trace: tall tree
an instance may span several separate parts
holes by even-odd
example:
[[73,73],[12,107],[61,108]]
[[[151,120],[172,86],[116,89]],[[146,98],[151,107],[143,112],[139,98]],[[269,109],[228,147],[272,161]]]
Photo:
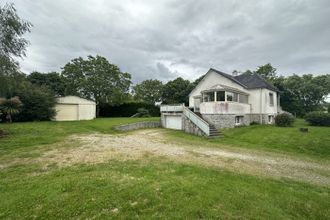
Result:
[[[110,63],[107,59],[101,56],[88,56],[86,60],[80,57],[72,60],[63,67],[62,76],[65,77],[68,83],[67,94],[78,95],[85,98],[95,100],[98,106],[101,103],[109,103],[111,104],[122,103],[128,95],[130,84],[131,86],[131,74],[122,72],[116,65]],[[97,113],[98,115],[99,108],[97,108]]]
[[188,104],[188,96],[190,92],[192,89],[192,85],[189,80],[184,80],[183,78],[179,77],[174,80],[166,83],[163,88],[162,97],[163,103],[168,104],[179,103],[183,103]]
[[141,83],[134,86],[133,89],[135,99],[143,101],[150,104],[155,104],[155,102],[157,102],[161,101],[162,90],[163,88],[163,84],[162,82],[158,80],[154,80],[150,79],[151,80],[146,80],[141,82]]
[[32,24],[28,22],[23,20],[18,16],[15,8],[13,4],[6,3],[2,8],[0,5],[0,75],[7,75],[17,70],[18,68],[18,63],[14,61],[14,57],[24,57],[25,55],[26,46],[28,45],[28,41],[22,37],[24,33],[29,32]]
[[258,67],[256,71],[254,71],[254,72],[270,82],[271,82],[277,77],[276,68],[272,67],[273,66],[269,63],[266,64]]
[[310,74],[301,76],[295,75],[287,77],[280,77],[274,80],[274,84],[281,92],[281,105],[284,111],[288,111],[295,114],[300,117],[305,115],[306,113],[320,109],[324,103],[325,98],[330,92],[330,75],[314,76]]
[[44,73],[36,72],[32,72],[31,74],[27,76],[27,79],[33,84],[35,84],[41,86],[45,86],[52,90],[56,96],[65,96],[66,84],[65,78],[60,75],[60,74],[56,72]]
[[[255,71],[247,70],[242,74],[248,74],[252,75],[253,74],[257,74],[259,75],[269,82],[273,83],[277,76],[276,68],[275,68],[269,63],[266,64],[261,66],[259,66]],[[238,73],[237,70],[236,72]]]

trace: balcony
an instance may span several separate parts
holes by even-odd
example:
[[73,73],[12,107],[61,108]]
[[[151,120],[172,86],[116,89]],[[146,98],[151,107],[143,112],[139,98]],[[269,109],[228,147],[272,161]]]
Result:
[[248,114],[251,112],[250,108],[250,104],[234,102],[204,102],[199,104],[201,105],[199,106],[201,115],[202,114]]

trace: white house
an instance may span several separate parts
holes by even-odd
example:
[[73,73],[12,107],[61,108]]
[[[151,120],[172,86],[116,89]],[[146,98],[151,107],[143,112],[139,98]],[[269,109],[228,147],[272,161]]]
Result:
[[54,120],[59,121],[65,121],[86,120],[90,120],[95,118],[96,116],[96,102],[92,101],[75,96],[65,96],[67,97],[63,97],[57,98],[57,103],[55,107],[56,113]]
[[256,74],[245,74],[234,76],[227,74],[211,68],[189,95],[189,108],[196,112],[206,121],[218,128],[233,127],[241,125],[248,125],[253,122],[257,122],[263,124],[270,124],[274,123],[274,118],[277,113],[281,111],[280,108],[278,89]]

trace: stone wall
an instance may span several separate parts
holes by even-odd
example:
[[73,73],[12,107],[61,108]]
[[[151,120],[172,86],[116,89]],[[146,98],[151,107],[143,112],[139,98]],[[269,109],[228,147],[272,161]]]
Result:
[[249,125],[250,123],[250,119],[249,115],[245,115],[227,114],[202,114],[203,118],[209,123],[214,125],[217,129],[226,128],[233,128],[236,126],[235,123],[235,117],[238,116],[243,116],[243,123],[240,125]]
[[182,115],[183,130],[187,133],[188,133],[200,136],[206,136],[206,134],[199,128],[193,123],[184,115]]
[[152,128],[161,127],[161,123],[160,121],[157,121],[153,122],[140,122],[123,125],[117,126],[114,128],[119,131],[129,131],[144,128]]
[[[269,124],[268,117],[270,115],[266,114],[250,114],[250,119],[251,123],[254,122],[264,124]],[[274,119],[273,122],[272,124],[274,124]],[[275,114],[274,117],[276,116]]]

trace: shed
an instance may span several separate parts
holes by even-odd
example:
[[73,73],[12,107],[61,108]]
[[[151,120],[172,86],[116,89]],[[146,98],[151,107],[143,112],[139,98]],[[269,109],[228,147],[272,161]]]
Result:
[[61,97],[57,98],[57,103],[55,106],[56,113],[55,120],[58,121],[67,121],[86,120],[90,120],[95,118],[96,116],[96,103],[93,101],[82,98],[75,96],[64,96],[66,97]]

